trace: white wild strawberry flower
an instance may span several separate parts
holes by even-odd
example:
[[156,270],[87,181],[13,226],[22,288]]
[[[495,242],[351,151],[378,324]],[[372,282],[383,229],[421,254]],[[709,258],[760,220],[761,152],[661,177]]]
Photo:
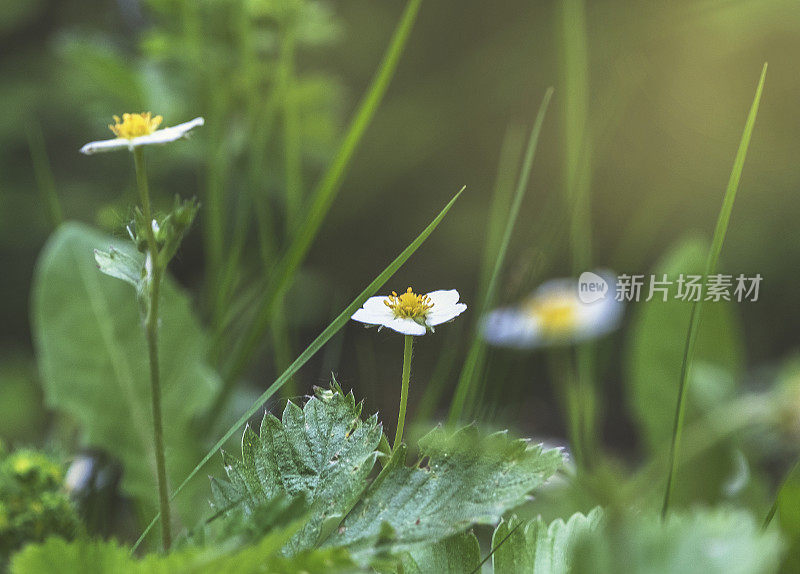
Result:
[[465,303],[459,303],[459,294],[457,290],[439,290],[424,294],[415,294],[410,286],[406,292],[399,295],[395,292],[388,296],[377,296],[369,298],[360,309],[353,314],[352,319],[365,324],[388,328],[406,335],[424,335],[429,330],[433,331],[434,326],[450,321],[465,311],[467,307]]
[[95,153],[113,151],[119,149],[127,149],[131,151],[140,146],[165,144],[186,137],[189,132],[196,127],[204,125],[204,118],[198,117],[190,121],[175,126],[157,129],[163,120],[162,116],[152,116],[150,112],[132,114],[123,114],[122,120],[118,116],[114,116],[115,124],[110,124],[109,129],[118,137],[111,139],[91,142],[83,146],[80,151],[88,156]]
[[492,345],[522,349],[530,349],[544,346],[570,344],[601,336],[613,330],[619,325],[624,306],[612,296],[602,298],[590,303],[583,302],[579,297],[578,282],[572,279],[554,279],[543,284],[517,306],[496,309],[488,313],[482,320],[482,333],[485,340]]

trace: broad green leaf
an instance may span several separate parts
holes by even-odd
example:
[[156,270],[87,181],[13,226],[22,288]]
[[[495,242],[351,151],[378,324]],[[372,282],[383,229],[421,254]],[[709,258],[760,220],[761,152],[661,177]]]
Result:
[[[101,273],[95,265],[93,249],[111,249],[129,254],[127,245],[81,224],[67,223],[60,227],[49,240],[39,259],[34,277],[32,303],[33,331],[46,401],[49,407],[69,415],[79,423],[85,444],[105,450],[120,460],[124,466],[123,489],[144,503],[148,512],[156,508],[156,482],[154,466],[150,387],[147,349],[135,292],[129,285]],[[162,292],[159,346],[168,473],[174,483],[185,475],[198,455],[198,445],[191,432],[190,420],[207,408],[219,385],[218,376],[205,364],[206,336],[192,312],[188,297],[167,279]],[[200,508],[189,499],[182,512],[193,516]]]
[[314,547],[318,541],[339,524],[358,499],[367,485],[367,479],[375,463],[382,430],[375,414],[364,421],[360,419],[362,404],[356,402],[352,393],[345,395],[335,382],[330,390],[320,389],[302,408],[289,401],[280,420],[266,412],[258,435],[247,427],[242,440],[242,461],[236,460],[224,453],[223,458],[229,481],[212,480],[215,505],[221,511],[241,504],[247,514],[276,496],[305,497],[308,503],[309,521],[292,539],[285,550],[291,554]]
[[540,517],[525,523],[515,516],[501,523],[494,532],[492,540],[493,556],[493,568],[495,574],[513,574],[521,572],[536,574],[567,574],[571,572],[572,554],[578,540],[596,530],[603,516],[600,507],[593,509],[587,516],[577,512],[565,522],[559,518],[548,525]]
[[559,449],[543,450],[542,445],[532,446],[525,441],[510,439],[505,432],[484,435],[474,426],[469,426],[452,433],[441,428],[433,430],[420,440],[420,456],[428,462],[423,466],[405,466],[405,447],[397,449],[387,465],[326,545],[347,547],[353,550],[370,552],[390,546],[395,552],[409,550],[419,543],[434,543],[465,530],[474,524],[490,524],[499,520],[503,513],[525,502],[529,494],[553,475],[563,463],[563,455]]
[[777,533],[762,530],[747,511],[723,509],[673,513],[663,522],[656,513],[606,519],[596,533],[579,543],[575,553],[574,564],[575,574],[695,574],[764,574],[777,572],[782,546]]
[[[628,342],[627,381],[629,405],[651,452],[660,452],[671,438],[677,400],[681,368],[692,303],[671,298],[663,302],[657,292],[652,301],[633,304],[633,317]],[[731,394],[735,389],[736,374],[742,370],[744,345],[740,328],[731,303],[708,303],[704,307],[704,315],[699,330],[695,364],[702,362],[723,368],[735,376],[727,378],[726,387],[712,392],[717,398]],[[696,239],[687,239],[677,245],[655,265],[652,272],[659,281],[664,273],[668,280],[675,281],[679,275],[702,274],[708,251],[707,242]],[[691,399],[699,399],[708,389],[693,379]]]
[[473,572],[479,568],[481,561],[481,554],[479,542],[472,532],[463,532],[432,544],[419,544],[401,557],[402,570],[397,570],[403,574],[465,574]]

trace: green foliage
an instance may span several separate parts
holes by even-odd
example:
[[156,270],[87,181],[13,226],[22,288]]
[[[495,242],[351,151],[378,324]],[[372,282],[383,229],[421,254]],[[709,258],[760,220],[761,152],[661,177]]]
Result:
[[[135,257],[129,246],[80,224],[67,223],[51,237],[38,262],[33,286],[33,315],[34,333],[46,402],[51,408],[69,415],[79,423],[86,444],[106,450],[121,461],[124,467],[123,488],[152,510],[155,506],[155,470],[151,465],[153,448],[147,351],[139,312],[129,287],[118,280],[103,276],[92,263],[92,249],[110,247],[106,259],[101,258],[101,268],[113,274],[134,277],[135,268],[126,267]],[[218,378],[205,362],[206,336],[192,313],[187,296],[167,279],[162,294],[162,334],[159,339],[161,362],[168,473],[174,481],[184,476],[198,455],[199,447],[190,425],[193,417],[205,410],[219,385]],[[198,507],[190,502],[183,511],[193,516]]]
[[[340,313],[294,361],[251,405],[214,445],[172,493],[173,500],[212,457],[264,404],[335,334],[349,321],[353,313],[389,279],[427,239],[438,226],[463,192],[463,187],[414,240]],[[160,518],[157,514],[142,534],[135,545],[137,547]]]
[[366,480],[375,463],[382,430],[375,415],[362,421],[360,404],[334,384],[330,390],[318,390],[302,409],[289,401],[281,421],[267,413],[262,421],[260,437],[248,428],[244,433],[242,461],[224,457],[228,481],[212,480],[216,508],[221,512],[241,506],[248,512],[276,496],[306,497],[307,521],[282,551],[289,555],[320,545],[331,548],[344,547],[357,553],[361,562],[382,561],[389,555],[403,554],[405,561],[416,562],[418,569],[435,562],[449,563],[451,550],[466,543],[462,538],[427,549],[425,547],[462,533],[473,524],[487,524],[497,521],[504,512],[525,502],[529,493],[550,478],[562,464],[563,456],[559,450],[547,450],[508,438],[507,433],[481,434],[474,425],[452,433],[439,428],[420,439],[420,454],[428,463],[411,467],[405,465],[406,447],[399,448],[371,486]]
[[575,553],[574,574],[615,574],[621,572],[628,574],[656,573],[661,574],[765,574],[777,571],[782,547],[779,537],[775,532],[763,531],[750,514],[741,510],[715,509],[672,514],[663,523],[656,514],[608,518],[596,536],[586,537]]
[[516,515],[503,521],[494,532],[492,540],[493,556],[493,570],[495,574],[513,574],[521,572],[555,574],[567,574],[571,572],[572,554],[578,542],[598,529],[603,515],[599,506],[586,515],[576,513],[565,522],[559,518],[547,525],[541,517],[523,523]]
[[[637,303],[628,340],[627,380],[629,405],[651,452],[658,453],[668,444],[674,421],[681,367],[692,304],[683,300],[669,299],[664,303],[657,293],[651,301]],[[730,303],[719,302],[706,304],[698,336],[695,363],[701,362],[724,368],[734,376],[723,379],[720,388],[709,388],[710,380],[692,380],[690,405],[696,408],[704,409],[733,394],[737,376],[742,370],[744,344],[736,316]],[[696,239],[686,239],[669,251],[652,269],[658,279],[665,273],[671,281],[681,274],[702,274],[708,250],[707,242]]]
[[529,494],[552,476],[563,464],[563,455],[559,449],[544,450],[541,445],[533,446],[522,440],[512,440],[503,432],[484,435],[475,426],[469,426],[452,433],[441,428],[433,430],[419,441],[420,454],[427,464],[410,467],[405,465],[405,446],[396,450],[389,462],[333,536],[325,544],[329,546],[346,546],[355,551],[373,552],[390,548],[394,551],[411,550],[415,545],[433,543],[463,531],[472,524],[489,524],[498,521],[503,513],[525,502]]
[[50,536],[75,537],[81,529],[76,509],[65,492],[61,489],[64,476],[62,466],[49,456],[39,451],[24,449],[5,455],[0,444],[0,571],[11,553],[29,542],[41,541]]
[[280,420],[266,412],[258,436],[247,426],[242,441],[242,462],[222,453],[229,482],[212,479],[215,507],[219,511],[241,504],[248,515],[260,505],[278,496],[304,497],[307,502],[308,521],[287,546],[286,551],[291,554],[311,548],[330,533],[330,528],[337,526],[360,496],[367,484],[366,480],[375,463],[382,430],[375,414],[365,421],[360,419],[362,404],[356,403],[352,393],[345,395],[335,383],[332,390],[317,389],[316,394],[302,408],[289,401]]
[[167,556],[152,554],[140,560],[131,557],[129,549],[114,542],[93,541],[82,539],[71,543],[60,539],[50,539],[43,544],[28,546],[14,557],[11,564],[11,574],[49,574],[53,572],[92,574],[176,574],[234,572],[244,574],[295,574],[299,572],[318,574],[352,573],[358,571],[344,550],[338,549],[307,552],[291,558],[279,556],[278,551],[292,529],[286,529],[266,536],[254,545],[231,551],[224,548],[190,548],[175,552]]

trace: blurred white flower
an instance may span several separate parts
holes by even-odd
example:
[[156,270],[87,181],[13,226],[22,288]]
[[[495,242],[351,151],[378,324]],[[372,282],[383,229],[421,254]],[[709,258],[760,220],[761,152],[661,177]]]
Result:
[[70,466],[65,476],[64,483],[65,488],[70,494],[74,494],[87,488],[91,480],[95,465],[93,457],[86,455],[81,455],[74,460]]
[[362,308],[355,312],[351,319],[356,321],[381,327],[387,327],[405,335],[424,335],[430,328],[431,332],[434,326],[450,321],[465,311],[467,307],[464,303],[459,303],[459,294],[457,290],[437,290],[424,295],[414,293],[410,286],[406,292],[400,295],[393,291],[391,296],[377,296],[369,298],[364,304]]
[[542,284],[533,294],[518,306],[496,309],[487,314],[483,320],[482,331],[485,340],[492,345],[524,349],[529,349],[542,346],[575,343],[600,336],[613,330],[618,326],[622,316],[623,306],[610,295],[587,304],[579,299],[578,282],[571,279],[555,279]]
[[115,124],[108,126],[117,137],[112,139],[91,142],[83,146],[80,151],[84,154],[89,155],[100,152],[113,151],[119,149],[127,149],[131,151],[138,146],[164,144],[183,138],[191,130],[204,124],[204,119],[200,117],[178,125],[161,129],[157,129],[163,118],[159,116],[152,117],[150,112],[136,114],[123,114],[122,121],[118,116],[114,116]]

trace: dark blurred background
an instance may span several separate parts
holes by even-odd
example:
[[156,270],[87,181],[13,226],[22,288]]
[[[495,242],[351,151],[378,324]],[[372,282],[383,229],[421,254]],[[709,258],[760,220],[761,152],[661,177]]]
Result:
[[[744,323],[748,366],[779,362],[797,348],[800,307],[794,297],[800,278],[800,243],[796,238],[800,175],[799,108],[800,7],[795,0],[632,2],[588,2],[586,20],[589,60],[588,120],[593,129],[591,190],[593,263],[620,272],[647,273],[656,259],[689,231],[711,234],[762,64],[769,61],[769,75],[723,255],[723,271],[764,276],[760,301],[736,307]],[[388,290],[457,288],[468,305],[474,301],[490,202],[502,144],[507,131],[527,132],[547,86],[556,88],[499,292],[502,303],[512,302],[546,278],[569,275],[568,214],[563,204],[564,105],[558,3],[549,1],[428,1],[423,6],[389,91],[354,158],[345,181],[285,305],[291,351],[296,355],[430,220],[463,184],[468,190],[440,228],[388,285]],[[235,206],[248,183],[238,175],[249,145],[236,93],[215,116],[216,93],[235,92],[252,74],[238,58],[236,18],[216,18],[242,2],[200,1],[198,34],[210,52],[188,65],[185,38],[193,23],[181,2],[4,0],[0,12],[0,251],[2,258],[0,358],[4,389],[23,413],[38,413],[28,304],[35,259],[53,228],[52,207],[42,190],[53,186],[65,219],[80,220],[121,236],[135,200],[131,159],[124,153],[86,158],[77,153],[82,143],[111,136],[105,127],[113,114],[147,110],[164,115],[167,126],[202,115],[211,121],[188,142],[151,154],[152,184],[160,206],[167,207],[172,194],[197,195],[205,206],[172,271],[193,294],[201,317],[212,320],[203,234],[208,215],[205,184],[215,141],[231,156],[222,186],[225,206]],[[310,191],[330,157],[376,67],[402,11],[403,3],[344,0],[325,4],[307,43],[296,46],[296,73],[309,79],[303,119],[303,186]],[[298,376],[296,391],[303,394],[334,370],[342,384],[367,398],[367,410],[394,413],[401,363],[401,337],[350,325]],[[549,406],[541,356],[498,352],[489,361],[505,365],[489,383],[499,421],[549,434],[561,431]],[[468,329],[475,316],[445,326],[416,344],[412,410],[445,347]],[[258,176],[273,197],[269,202],[281,227],[281,162],[268,144]],[[617,396],[625,325],[603,343],[610,403]],[[247,380],[259,390],[274,380],[279,364],[265,348],[253,362]],[[610,406],[609,438],[625,443],[626,427],[623,409]],[[254,25],[266,56],[248,64],[270,66],[270,17]],[[2,430],[27,437],[41,418],[24,416]],[[252,231],[244,249],[243,260],[258,259]],[[233,208],[225,218],[230,235],[238,225]],[[207,65],[216,84],[202,84]],[[447,389],[453,388],[458,368],[452,368]]]

